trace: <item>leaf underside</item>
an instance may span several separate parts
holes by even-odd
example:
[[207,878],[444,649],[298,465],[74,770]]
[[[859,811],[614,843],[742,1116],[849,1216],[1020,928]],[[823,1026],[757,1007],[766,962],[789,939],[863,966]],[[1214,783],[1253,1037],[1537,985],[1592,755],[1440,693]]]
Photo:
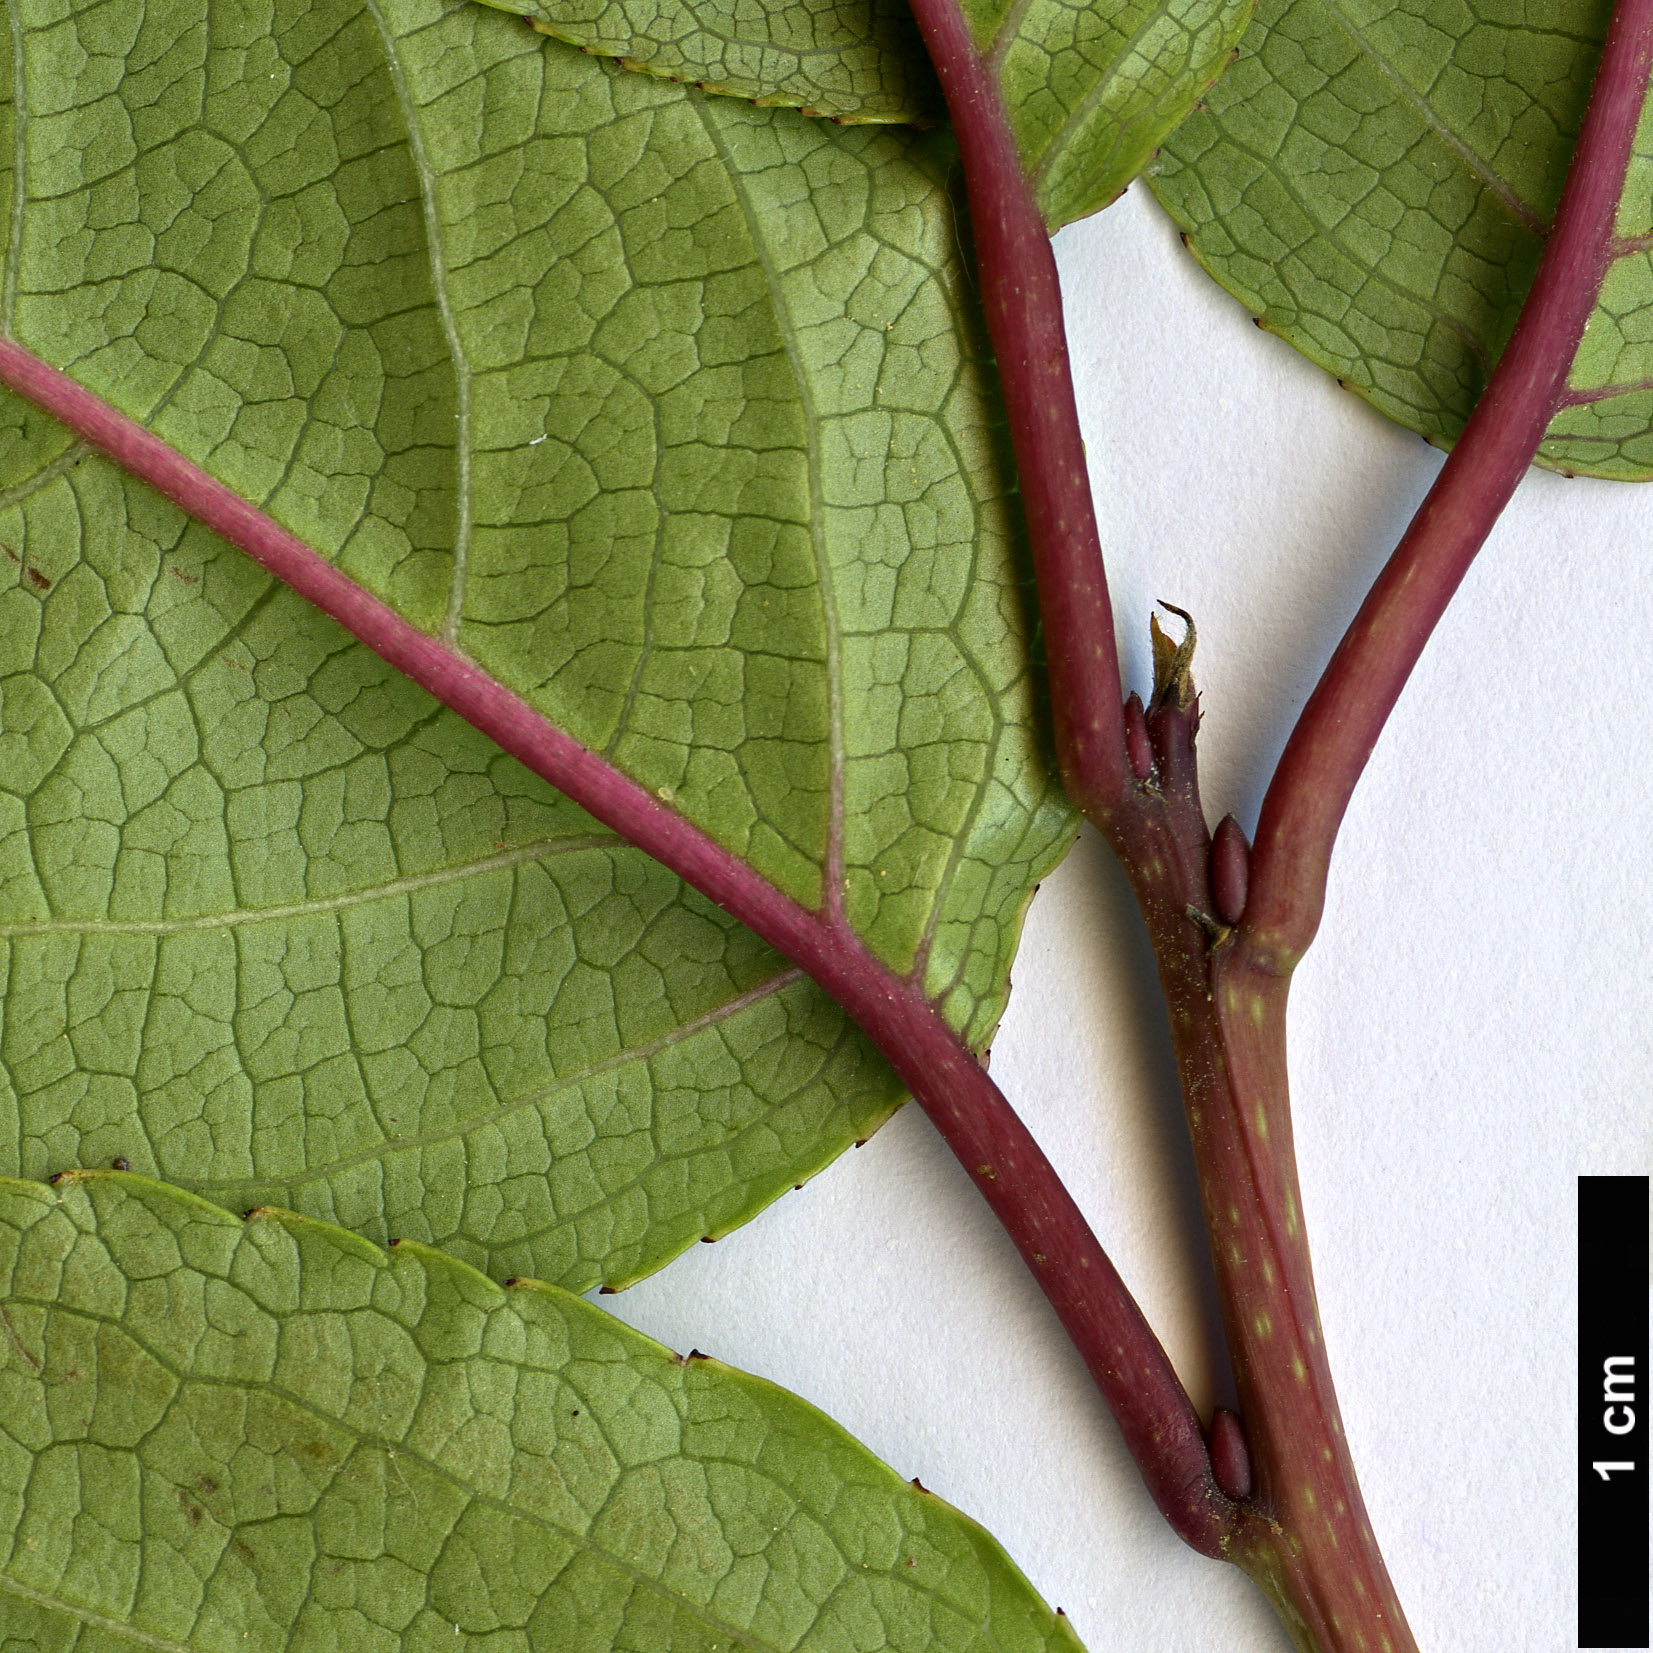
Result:
[[[977,0],[962,7],[978,46],[995,73],[1031,186],[1051,229],[1103,208],[1117,196],[1225,67],[1250,15],[1252,0]],[[532,0],[528,10],[538,27],[590,50],[620,57],[631,66],[748,98],[800,105],[841,120],[935,120],[945,111],[905,3],[892,9],[884,0],[809,0],[783,6],[731,4],[729,0]]]
[[1252,14],[1252,0],[1133,0],[1129,3],[1078,4],[1073,0],[963,0],[962,8],[977,43],[999,83],[1012,133],[1050,230],[1104,208],[1119,195],[1226,68]]
[[941,1501],[910,1486],[802,1400],[712,1360],[679,1358],[572,1295],[531,1281],[506,1289],[440,1253],[409,1243],[387,1254],[339,1228],[273,1211],[242,1219],[143,1178],[103,1174],[44,1186],[0,1182],[0,1626],[9,1646],[96,1653],[142,1646],[234,1653],[327,1645],[360,1653],[485,1645],[495,1653],[597,1653],[614,1648],[763,1653],[922,1648],[948,1653],[1078,1653],[1078,1643],[984,1531]]
[[[21,77],[1,153],[27,180],[10,194],[5,330],[158,433],[749,861],[787,894],[814,905],[839,864],[844,910],[874,957],[921,982],[970,1041],[991,1033],[1030,890],[1071,841],[1072,817],[1045,763],[1030,683],[1027,599],[992,375],[973,325],[938,139],[878,128],[840,129],[617,71],[479,6],[340,1],[185,15],[127,0],[69,11],[19,0],[7,7]],[[887,1070],[824,997],[729,920],[574,809],[182,516],[11,401],[0,418],[0,950],[7,973],[0,1038],[0,1169],[30,1176],[116,1158],[240,1206],[278,1202],[361,1229],[440,1242],[479,1266],[584,1286],[632,1281],[702,1235],[723,1233],[872,1129],[900,1097]]]
[[[1515,323],[1562,187],[1611,9],[1607,0],[1558,0],[1538,21],[1520,0],[1443,7],[1434,0],[1341,4],[1320,0],[1262,0],[1234,68],[1167,143],[1150,181],[1201,264],[1263,322],[1390,417],[1445,446],[1456,439]],[[1609,274],[1570,376],[1571,405],[1551,425],[1538,462],[1559,470],[1628,479],[1653,477],[1653,128],[1645,113],[1616,228],[1625,243]]]
[[801,110],[847,123],[877,122],[934,125],[946,117],[945,103],[906,0],[792,0],[791,4],[755,6],[719,0],[532,0],[525,6],[484,0],[529,19],[538,29],[588,51],[622,59],[628,68],[700,85],[703,90]]
[[572,1288],[627,1284],[702,1237],[724,1233],[879,1124],[901,1095],[890,1071],[827,998],[726,915],[597,824],[240,555],[12,399],[0,431],[0,478],[26,477],[0,508],[11,589],[0,590],[0,846],[0,1049],[6,1160],[23,1176],[120,1160],[237,1208],[280,1202],[387,1240],[394,1233],[442,1244],[498,1277],[531,1269]]

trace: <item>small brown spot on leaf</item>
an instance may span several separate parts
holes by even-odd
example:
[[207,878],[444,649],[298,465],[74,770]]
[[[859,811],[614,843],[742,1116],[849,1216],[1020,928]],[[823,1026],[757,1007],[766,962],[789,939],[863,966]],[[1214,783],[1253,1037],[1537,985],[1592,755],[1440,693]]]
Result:
[[183,583],[190,585],[195,585],[199,583],[199,576],[187,573],[172,564],[167,571]]
[[218,1482],[212,1477],[204,1473],[197,1473],[194,1482],[197,1491],[207,1496],[215,1494],[220,1490]]
[[41,1372],[41,1366],[20,1340],[5,1309],[0,1306],[0,1325],[3,1325],[7,1339],[24,1362],[36,1373]]
[[52,582],[46,575],[26,564],[21,556],[9,545],[0,544],[0,548],[4,553],[8,560],[22,568],[24,576],[37,590],[44,591],[50,589]]
[[111,1162],[113,1170],[124,1172],[130,1170],[130,1162],[124,1157],[117,1157]]

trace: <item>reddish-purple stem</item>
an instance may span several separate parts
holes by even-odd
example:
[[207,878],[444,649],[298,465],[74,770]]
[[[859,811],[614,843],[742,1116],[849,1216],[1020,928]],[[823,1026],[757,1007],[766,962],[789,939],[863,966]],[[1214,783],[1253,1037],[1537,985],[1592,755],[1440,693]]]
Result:
[[1089,815],[1105,815],[1122,796],[1126,769],[1119,672],[1112,615],[1070,372],[1057,272],[1048,232],[1016,153],[995,82],[978,53],[956,0],[913,0],[914,14],[940,79],[961,152],[980,274],[982,302],[999,369],[1029,535],[1045,637],[1058,762],[1070,798]]
[[1120,701],[1104,579],[1088,508],[1072,502],[1084,476],[1055,285],[1032,192],[1020,168],[1000,94],[971,37],[957,0],[912,0],[954,118],[969,190],[986,316],[1003,376],[1030,527],[1057,719],[1058,753],[1073,800],[1105,831],[1132,880],[1152,936],[1169,1008],[1245,1425],[1217,1422],[1212,1447],[1219,1485],[1245,1502],[1226,1551],[1260,1580],[1304,1646],[1415,1648],[1370,1529],[1343,1436],[1319,1326],[1292,1152],[1285,1068],[1286,971],[1314,931],[1332,838],[1369,749],[1439,613],[1536,450],[1554,413],[1602,274],[1648,70],[1646,17],[1653,0],[1627,0],[1614,22],[1567,191],[1522,320],[1458,449],[1330,670],[1271,788],[1255,855],[1231,819],[1210,839],[1199,803],[1192,739],[1198,718],[1184,664],[1157,681],[1153,708]]
[[938,1128],[1022,1254],[1109,1404],[1158,1506],[1189,1544],[1215,1556],[1233,1520],[1233,1508],[1216,1488],[1197,1415],[1156,1337],[1041,1149],[972,1053],[949,1028],[918,986],[883,967],[841,920],[803,907],[458,652],[416,628],[310,548],[157,437],[13,341],[0,339],[0,378],[242,551],[541,777],[719,904],[814,978],[871,1038]]
[[1427,497],[1330,661],[1288,742],[1263,803],[1256,837],[1243,935],[1259,960],[1287,970],[1307,947],[1320,922],[1332,846],[1347,804],[1387,718],[1444,609],[1531,462],[1550,422],[1567,400],[1566,378],[1614,250],[1614,222],[1653,61],[1653,0],[1618,0],[1555,223],[1515,330],[1476,408]]

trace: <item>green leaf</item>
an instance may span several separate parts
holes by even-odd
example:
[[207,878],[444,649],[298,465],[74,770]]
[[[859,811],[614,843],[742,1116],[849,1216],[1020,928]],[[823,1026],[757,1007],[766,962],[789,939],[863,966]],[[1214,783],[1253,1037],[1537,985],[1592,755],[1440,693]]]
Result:
[[90,1175],[57,1185],[0,1184],[0,1623],[10,1645],[87,1650],[142,1645],[230,1653],[304,1647],[444,1649],[481,1639],[498,1652],[591,1653],[616,1647],[676,1653],[894,1647],[962,1653],[1075,1653],[1078,1643],[986,1533],[954,1509],[903,1481],[812,1407],[770,1384],[695,1355],[684,1361],[576,1297],[533,1281],[505,1289],[437,1251],[408,1243],[387,1254],[339,1228],[273,1211],[240,1218],[137,1176]]
[[[256,26],[124,1],[67,15],[23,0],[9,9],[23,66],[17,127],[28,180],[11,223],[7,329],[161,434],[656,792],[798,899],[821,901],[827,867],[841,865],[846,913],[877,958],[920,979],[972,1042],[991,1033],[1030,889],[1071,840],[1072,817],[1044,760],[1028,670],[1028,607],[993,382],[963,283],[937,139],[829,127],[615,71],[477,6],[294,5]],[[11,403],[0,428],[5,723],[0,789],[0,927],[9,971],[0,1044],[0,1167],[30,1175],[119,1157],[227,1201],[288,1204],[374,1234],[429,1238],[494,1271],[619,1285],[745,1218],[874,1127],[898,1099],[890,1075],[832,1006],[723,915],[621,845],[208,536]]]
[[[1484,5],[1331,4],[1324,0],[1263,0],[1237,62],[1203,107],[1168,141],[1151,183],[1201,263],[1264,323],[1396,421],[1448,446],[1462,427],[1515,323],[1563,183],[1611,8],[1606,0],[1561,0],[1538,16],[1517,0]],[[1569,379],[1577,403],[1553,422],[1539,462],[1566,471],[1629,478],[1653,476],[1653,130],[1645,115],[1617,226],[1624,239]]]
[[962,7],[980,49],[999,79],[1014,137],[1050,230],[1099,210],[1118,196],[1226,68],[1251,16],[1252,0],[1131,0],[1127,3],[1076,4],[1071,0],[963,0]]
[[[0,725],[0,1163],[26,1177],[118,1159],[238,1208],[280,1202],[387,1240],[392,1233],[440,1243],[498,1276],[531,1271],[575,1289],[629,1283],[703,1237],[725,1233],[879,1125],[901,1096],[892,1074],[827,997],[720,910],[597,824],[260,570],[108,464],[71,447],[0,502]],[[0,456],[32,470],[53,426],[11,401]]]
[[946,118],[945,103],[906,0],[797,0],[785,6],[731,5],[727,0],[530,0],[526,6],[483,0],[529,19],[537,29],[594,53],[623,59],[627,68],[697,84],[705,91],[748,98],[761,104],[792,107],[847,123],[878,122],[934,124]]
[[[968,0],[962,6],[978,46],[999,80],[1017,146],[1051,230],[1104,207],[1120,193],[1223,70],[1251,15],[1250,0]],[[903,4],[894,12],[881,0],[818,0],[781,7],[730,4],[728,0],[531,0],[528,13],[539,28],[591,51],[621,57],[629,66],[765,102],[796,104],[841,120],[936,119],[943,111],[923,49]]]

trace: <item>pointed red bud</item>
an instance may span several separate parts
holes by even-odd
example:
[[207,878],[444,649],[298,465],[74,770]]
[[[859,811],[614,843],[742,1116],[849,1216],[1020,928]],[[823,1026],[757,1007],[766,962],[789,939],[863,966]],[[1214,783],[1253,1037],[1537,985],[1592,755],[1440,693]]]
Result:
[[1133,775],[1139,780],[1145,780],[1153,774],[1154,758],[1143,705],[1137,693],[1133,691],[1124,704],[1124,725],[1127,756]]
[[1223,924],[1233,926],[1239,922],[1244,912],[1248,891],[1250,850],[1242,830],[1231,813],[1219,823],[1212,840],[1211,857],[1211,880],[1217,915]]
[[1236,1502],[1242,1502],[1250,1495],[1252,1488],[1252,1470],[1248,1447],[1239,1418],[1230,1410],[1219,1406],[1214,1412],[1209,1432],[1209,1449],[1213,1475],[1221,1492]]

